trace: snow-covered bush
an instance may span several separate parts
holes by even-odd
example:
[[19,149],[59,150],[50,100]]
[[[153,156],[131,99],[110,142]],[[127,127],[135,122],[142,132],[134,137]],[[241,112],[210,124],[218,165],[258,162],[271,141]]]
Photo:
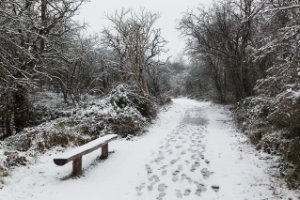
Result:
[[[106,97],[102,99],[94,99],[90,102],[82,105],[76,108],[69,108],[60,112],[59,116],[50,121],[43,123],[35,127],[27,128],[23,131],[4,140],[0,145],[0,168],[1,170],[0,177],[8,174],[9,169],[14,166],[23,165],[30,161],[31,158],[38,154],[45,153],[50,149],[54,149],[58,151],[62,151],[67,147],[81,145],[106,134],[114,133],[124,137],[141,133],[144,127],[156,116],[158,107],[153,99],[147,96],[142,96],[130,89],[130,87],[125,85],[119,85]],[[27,161],[25,158],[29,158]]]
[[249,98],[245,99],[242,103],[240,103],[236,110],[235,115],[236,121],[240,129],[248,135],[253,144],[258,144],[264,133],[270,124],[270,121],[268,115],[271,109],[271,108],[268,102],[268,98],[252,97],[254,98]]
[[109,96],[110,102],[114,107],[116,109],[120,108],[120,109],[124,108],[128,105],[129,101],[128,96],[127,98],[128,93],[123,84],[120,85],[116,87],[116,88],[112,90]]
[[266,70],[263,78],[257,81],[254,90],[254,95],[239,105],[236,114],[240,127],[248,134],[252,142],[258,146],[256,147],[270,153],[282,155],[284,165],[288,166],[281,173],[286,177],[290,186],[297,187],[300,185],[300,174],[299,170],[300,166],[299,148],[300,142],[300,78],[299,74],[300,62],[300,56],[299,52],[300,46],[300,40],[299,11],[291,6],[300,4],[295,1],[283,1],[281,2],[273,2],[262,9],[263,11],[258,16],[261,23],[258,27],[258,38],[257,46],[253,48],[252,58],[255,63],[261,68]]
[[[290,128],[296,127],[300,128],[300,91],[295,91],[289,90],[284,92],[283,92],[278,95],[274,99],[273,103],[275,108],[276,108],[270,115],[270,117],[273,123],[281,127],[292,127]],[[300,133],[299,131],[299,135],[300,137]]]
[[298,187],[300,180],[300,172],[297,170],[300,166],[299,147],[300,149],[300,109],[299,90],[295,91],[296,88],[291,88],[273,96],[262,93],[257,96],[246,99],[239,106],[236,111],[236,120],[240,127],[249,137],[254,144],[256,144],[257,148],[269,153],[274,154],[281,155],[283,159],[283,165],[288,166],[282,170],[281,173],[287,180],[288,184],[292,187]]

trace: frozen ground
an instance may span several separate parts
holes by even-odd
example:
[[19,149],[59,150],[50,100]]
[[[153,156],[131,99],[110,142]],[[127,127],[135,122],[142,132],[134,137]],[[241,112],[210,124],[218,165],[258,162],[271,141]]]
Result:
[[254,200],[299,199],[299,195],[294,191],[288,190],[284,184],[269,176],[267,172],[274,159],[265,159],[269,156],[257,152],[248,143],[246,138],[235,130],[230,119],[230,112],[217,105],[185,99],[175,99],[173,105],[166,110],[161,112],[156,122],[152,125],[144,136],[128,140],[119,140],[111,142],[110,149],[111,153],[108,159],[100,162],[97,158],[99,152],[95,151],[83,158],[84,170],[83,176],[79,178],[72,178],[68,176],[71,171],[71,164],[61,167],[55,166],[52,160],[54,152],[38,158],[34,165],[18,168],[11,177],[7,179],[5,187],[0,190],[0,199],[11,200],[51,200],[64,199],[81,200],[86,199],[91,200],[98,199],[113,200],[121,199],[128,200],[166,200],[185,199],[194,200],[198,199],[211,200]]

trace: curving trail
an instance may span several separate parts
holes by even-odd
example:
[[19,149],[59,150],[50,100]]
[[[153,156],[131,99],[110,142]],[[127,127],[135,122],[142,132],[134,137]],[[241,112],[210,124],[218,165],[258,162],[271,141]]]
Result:
[[224,200],[241,199],[257,200],[268,199],[298,199],[296,194],[288,190],[280,180],[276,180],[268,175],[267,172],[275,158],[271,159],[266,155],[255,151],[253,146],[250,145],[246,137],[236,131],[231,120],[231,113],[223,107],[208,103],[196,103],[193,101],[183,99],[174,101],[179,104],[187,104],[182,119],[175,129],[162,140],[158,150],[153,154],[149,163],[145,164],[145,169],[147,173],[147,178],[136,187],[137,195],[142,199],[172,200],[177,199],[188,199],[192,200],[199,199],[211,200],[216,199]]
[[145,167],[147,174],[147,179],[136,188],[138,196],[144,196],[150,199],[171,199],[181,198],[191,196],[201,196],[201,194],[207,190],[207,186],[204,180],[209,178],[213,172],[208,171],[210,161],[204,157],[205,149],[205,144],[206,127],[208,123],[207,119],[200,117],[201,109],[187,109],[183,119],[173,132],[167,135],[162,141],[157,152],[153,156],[151,161],[145,165]]
[[189,200],[203,199],[208,200],[255,200],[298,199],[300,195],[293,191],[288,190],[283,182],[272,177],[268,174],[276,159],[262,153],[257,152],[248,142],[247,138],[235,130],[230,113],[227,109],[207,102],[199,102],[187,99],[175,99],[173,105],[166,110],[161,112],[157,121],[150,127],[145,135],[131,140],[120,140],[112,142],[111,149],[112,153],[106,162],[95,161],[98,152],[93,153],[84,158],[84,176],[78,179],[63,179],[70,171],[70,166],[62,167],[55,167],[52,162],[52,156],[42,156],[33,166],[20,168],[8,179],[7,184],[0,192],[0,199],[13,200],[41,199],[45,200],[64,199],[80,200],[85,199],[92,200],[97,199],[114,200],[118,199],[139,200],[174,200],[178,199]]

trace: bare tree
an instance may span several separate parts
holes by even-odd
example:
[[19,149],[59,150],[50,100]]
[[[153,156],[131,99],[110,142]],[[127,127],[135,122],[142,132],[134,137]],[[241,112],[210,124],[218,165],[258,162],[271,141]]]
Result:
[[134,12],[131,10],[116,11],[114,15],[108,16],[108,20],[112,23],[112,27],[103,30],[103,44],[112,49],[115,54],[119,59],[119,71],[124,74],[120,77],[123,81],[129,79],[133,81],[135,85],[140,91],[143,94],[148,94],[149,92],[146,76],[147,68],[149,68],[158,65],[161,61],[158,56],[163,52],[163,48],[166,42],[161,36],[161,31],[153,26],[159,17],[158,13],[152,13],[143,9],[138,13]]
[[232,85],[236,101],[238,101],[252,94],[255,82],[260,75],[255,74],[256,69],[251,60],[248,59],[249,52],[253,46],[253,34],[255,27],[253,22],[257,14],[262,8],[261,4],[255,3],[254,0],[242,0],[244,1],[232,2],[221,2],[208,11],[204,9],[198,9],[196,12],[192,11],[186,13],[179,24],[179,28],[189,39],[188,44],[188,48],[191,54],[194,56],[200,57],[207,62],[207,67],[211,67],[212,76],[220,94],[221,101],[224,101],[224,89],[231,89],[228,87],[223,88],[219,86],[228,81],[232,82]]
[[116,62],[111,52],[105,49],[100,46],[100,41],[97,35],[95,36],[84,36],[80,30],[70,36],[72,42],[68,42],[68,46],[64,46],[64,51],[67,51],[66,55],[68,62],[62,63],[59,67],[52,70],[51,75],[54,84],[58,85],[58,90],[63,93],[65,103],[69,103],[69,100],[72,100],[72,104],[77,105],[81,102],[83,94],[105,94],[111,90],[114,81],[114,77],[116,73],[114,70],[114,66]]
[[12,104],[14,124],[16,132],[20,131],[25,127],[29,125],[29,118],[30,104],[28,101],[28,90],[34,85],[43,79],[42,77],[46,77],[50,78],[48,71],[52,64],[64,61],[63,52],[60,47],[64,45],[63,37],[73,30],[79,27],[72,23],[71,19],[85,0],[68,0],[60,1],[56,0],[52,1],[44,0],[10,0],[8,1],[1,1],[0,8],[0,64],[2,76],[1,77],[2,87],[6,87],[13,99]]

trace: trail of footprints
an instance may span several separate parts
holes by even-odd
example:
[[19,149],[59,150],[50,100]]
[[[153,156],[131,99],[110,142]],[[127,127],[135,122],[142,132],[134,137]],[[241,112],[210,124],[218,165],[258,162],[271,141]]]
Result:
[[[145,169],[148,177],[147,180],[135,188],[139,196],[146,195],[149,193],[156,194],[156,200],[163,200],[167,194],[172,193],[179,199],[193,195],[195,196],[199,196],[209,188],[204,182],[214,173],[208,170],[210,161],[206,159],[203,153],[205,152],[205,146],[203,143],[205,139],[205,126],[202,124],[188,124],[183,122],[176,131],[169,135],[162,143],[159,148],[159,151],[151,162],[145,165]],[[216,187],[212,189],[217,192]]]

